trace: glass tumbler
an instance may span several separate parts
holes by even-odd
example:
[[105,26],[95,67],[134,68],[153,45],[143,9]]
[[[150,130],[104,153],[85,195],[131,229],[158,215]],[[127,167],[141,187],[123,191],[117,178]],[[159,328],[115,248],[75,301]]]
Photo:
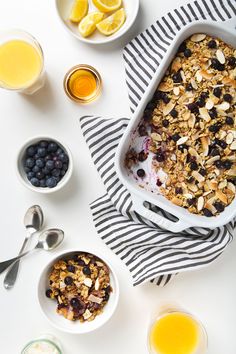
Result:
[[29,354],[37,352],[37,353],[40,352],[50,354],[63,354],[60,342],[53,336],[49,334],[45,334],[31,341],[25,346],[21,352],[21,354]]

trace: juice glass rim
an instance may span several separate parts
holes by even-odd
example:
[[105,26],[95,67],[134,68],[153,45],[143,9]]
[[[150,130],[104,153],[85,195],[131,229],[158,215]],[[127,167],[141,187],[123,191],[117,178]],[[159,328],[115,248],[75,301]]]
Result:
[[52,340],[48,339],[34,339],[36,340],[32,340],[26,344],[24,348],[22,349],[21,354],[26,354],[26,350],[29,349],[30,346],[35,343],[44,342],[51,344],[51,345],[55,347],[58,352],[58,354],[62,354],[62,351],[61,350],[56,343],[55,344]]
[[[199,326],[202,331],[205,343],[204,343],[206,348],[205,349],[205,354],[208,348],[208,335],[205,327],[201,321],[196,316],[189,312],[185,310],[179,309],[175,308],[177,309],[166,309],[165,311],[161,312],[151,320],[151,322],[148,328],[147,335],[147,348],[149,352],[149,354],[157,354],[159,353],[154,353],[150,345],[150,334],[151,330],[156,322],[157,322],[162,318],[170,314],[177,313],[183,314],[188,316],[194,320]],[[191,354],[196,354],[194,353],[193,353]]]
[[[33,43],[39,52],[41,59],[42,62],[40,71],[38,75],[35,79],[30,85],[31,86],[23,86],[19,88],[13,88],[4,83],[1,79],[0,82],[0,87],[9,90],[19,92],[21,92],[30,87],[33,86],[42,75],[44,71],[44,53],[42,47],[37,39],[32,34],[27,31],[21,29],[15,28],[12,29],[0,31],[0,46],[4,43],[8,42],[14,38],[4,41],[1,45],[1,38],[5,35],[16,33],[16,37],[17,35],[17,34],[25,36],[28,36],[29,38]],[[23,37],[22,40],[24,40]]]

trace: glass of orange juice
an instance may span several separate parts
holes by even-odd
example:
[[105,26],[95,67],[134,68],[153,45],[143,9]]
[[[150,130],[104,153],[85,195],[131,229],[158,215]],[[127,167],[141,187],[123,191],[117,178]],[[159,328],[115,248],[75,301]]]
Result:
[[27,94],[32,94],[44,85],[44,58],[42,48],[34,37],[25,31],[19,30],[10,30],[0,33],[0,87],[11,90]]
[[182,310],[171,308],[173,309],[168,309],[159,314],[152,322],[148,332],[148,348],[150,354],[204,354],[207,350],[207,335],[205,329],[199,320],[198,320],[191,314]]

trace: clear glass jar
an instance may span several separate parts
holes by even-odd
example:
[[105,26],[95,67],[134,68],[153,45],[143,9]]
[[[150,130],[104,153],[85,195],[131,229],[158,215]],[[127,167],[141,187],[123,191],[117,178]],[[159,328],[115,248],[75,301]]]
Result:
[[62,352],[62,348],[60,342],[53,336],[49,334],[45,334],[31,341],[25,346],[21,352],[21,354],[63,354]]

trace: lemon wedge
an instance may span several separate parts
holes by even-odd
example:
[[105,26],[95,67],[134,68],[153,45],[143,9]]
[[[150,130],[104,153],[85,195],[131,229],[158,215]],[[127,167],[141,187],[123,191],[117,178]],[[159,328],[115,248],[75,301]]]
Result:
[[86,16],[88,12],[88,6],[89,8],[88,1],[89,0],[75,0],[73,5],[71,11],[70,15],[69,20],[76,23],[80,22],[84,16]]
[[123,8],[117,11],[113,14],[97,24],[96,26],[99,31],[103,34],[107,36],[108,36],[118,31],[124,23],[126,19],[126,17],[124,9]]
[[87,37],[93,33],[96,29],[96,24],[103,20],[104,16],[104,13],[100,12],[91,12],[81,20],[81,21],[78,28],[80,33],[83,37]]
[[93,3],[100,11],[105,12],[109,12],[117,10],[121,6],[122,2],[122,0],[93,0]]

